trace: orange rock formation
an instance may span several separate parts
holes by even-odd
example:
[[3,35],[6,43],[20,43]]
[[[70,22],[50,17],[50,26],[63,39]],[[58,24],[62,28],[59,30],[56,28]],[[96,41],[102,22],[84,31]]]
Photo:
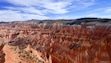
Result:
[[0,43],[2,44],[0,47],[0,63],[111,63],[111,26],[109,25],[103,25],[105,26],[97,25],[85,25],[87,24],[72,26],[66,26],[56,25],[52,26],[36,24],[32,23],[26,23],[22,22],[24,23],[14,23],[4,24],[0,25]]

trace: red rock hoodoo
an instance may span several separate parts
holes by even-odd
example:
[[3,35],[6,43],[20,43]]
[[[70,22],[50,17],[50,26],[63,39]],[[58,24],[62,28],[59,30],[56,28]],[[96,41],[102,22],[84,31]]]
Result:
[[43,25],[31,23],[11,23],[7,24],[1,24],[0,27],[0,63],[111,63],[111,26],[106,25],[100,26],[102,25],[89,25],[85,24],[73,26],[68,26],[56,25],[50,26],[52,25]]

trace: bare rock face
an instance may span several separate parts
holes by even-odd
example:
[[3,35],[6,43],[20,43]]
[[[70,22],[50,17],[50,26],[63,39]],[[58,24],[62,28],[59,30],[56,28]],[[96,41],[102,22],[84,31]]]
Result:
[[4,44],[2,43],[0,43],[0,63],[4,63],[5,61],[5,57],[4,59],[5,55],[5,54],[2,49],[4,46]]
[[111,63],[111,26],[109,25],[95,25],[85,24],[72,26],[68,26],[54,25],[55,26],[49,25],[42,25],[30,23],[26,23],[11,23],[4,25],[0,25],[0,43],[2,43],[4,44],[0,46],[0,63]]
[[44,59],[41,57],[42,55],[43,54],[33,49],[28,45],[27,48],[20,50],[19,47],[15,46],[5,45],[3,49],[3,50],[6,55],[5,56],[5,61],[6,59],[5,63],[52,63],[51,60],[51,56],[49,61],[48,59],[46,59],[48,58]]

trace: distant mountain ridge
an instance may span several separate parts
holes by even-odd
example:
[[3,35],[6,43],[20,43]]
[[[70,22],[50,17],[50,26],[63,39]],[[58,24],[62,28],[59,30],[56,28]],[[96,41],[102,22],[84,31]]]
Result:
[[[98,23],[106,23],[111,24],[111,19],[107,18],[81,18],[77,19],[60,19],[52,20],[54,19],[41,20],[34,19],[25,21],[16,21],[19,22],[35,22],[39,24],[44,24],[44,23],[52,25],[54,24],[58,24],[69,25],[76,25],[74,24],[80,25],[82,23],[93,23],[91,22],[95,23],[93,22]],[[7,22],[0,22],[0,24],[5,24],[9,22]],[[15,20],[14,22],[16,22]]]
[[94,22],[97,23],[110,23],[111,25],[111,19],[105,18],[78,18],[80,19],[75,19],[63,20],[65,19],[61,20],[63,19],[55,20],[44,20],[41,22],[45,23],[50,24],[48,23],[52,24],[57,23],[55,24],[60,24],[69,25],[73,25],[78,24],[79,25],[83,23],[87,23],[85,24]]

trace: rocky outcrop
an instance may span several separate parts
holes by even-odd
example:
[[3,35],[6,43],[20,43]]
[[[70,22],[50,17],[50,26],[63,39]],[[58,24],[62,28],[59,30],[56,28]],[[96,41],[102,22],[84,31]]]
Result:
[[16,46],[5,45],[3,49],[3,50],[6,55],[5,56],[5,61],[6,59],[5,63],[53,63],[51,62],[51,58],[50,56],[50,60],[46,58],[47,59],[43,59],[41,56],[43,55],[41,53],[31,48],[30,45],[26,46],[28,47],[24,49],[20,49],[18,48],[20,47]]
[[4,63],[5,61],[5,57],[4,59],[5,55],[2,49],[4,46],[4,44],[2,43],[0,43],[0,63]]
[[2,59],[1,63],[39,63],[111,63],[111,25],[103,25],[85,24],[71,26],[53,25],[43,25],[31,23],[23,22],[24,23],[19,22],[21,23],[17,23],[1,24],[0,27],[0,43],[4,44],[0,46],[0,51],[2,51],[0,54],[2,53],[1,57]]

